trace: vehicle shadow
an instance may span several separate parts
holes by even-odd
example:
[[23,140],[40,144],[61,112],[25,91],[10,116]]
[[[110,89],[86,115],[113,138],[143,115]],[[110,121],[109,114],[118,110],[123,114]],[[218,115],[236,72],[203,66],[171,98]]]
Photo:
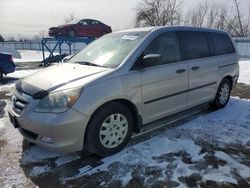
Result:
[[[102,181],[100,180],[106,181],[107,179],[111,180],[114,174],[110,173],[106,171],[98,171],[92,174],[88,175],[82,175],[78,177],[79,173],[85,174],[81,171],[87,171],[97,167],[104,163],[101,157],[91,154],[84,154],[74,153],[65,155],[63,154],[52,153],[44,150],[24,140],[22,145],[23,149],[22,153],[22,157],[20,161],[20,165],[28,179],[31,179],[34,184],[40,187],[65,187],[74,186],[78,187],[80,185],[83,187],[99,187]],[[214,111],[210,108],[206,107],[202,108],[199,113],[190,117],[187,117],[161,128],[134,138],[130,142],[127,147],[135,145],[145,141],[153,137],[162,133],[168,129],[170,130],[175,128],[184,123],[186,123],[192,120],[201,114],[206,114]],[[116,182],[115,187],[122,187],[122,183]],[[115,160],[114,163],[118,163]]]

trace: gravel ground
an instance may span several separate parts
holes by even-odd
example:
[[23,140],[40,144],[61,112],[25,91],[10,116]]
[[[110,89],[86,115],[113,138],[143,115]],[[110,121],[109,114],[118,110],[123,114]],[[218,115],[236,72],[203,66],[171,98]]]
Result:
[[[6,108],[9,102],[10,94],[9,90],[0,91],[0,187],[22,187],[29,188],[38,186],[43,187],[131,187],[139,188],[140,187],[195,187],[214,188],[218,187],[225,188],[233,188],[235,187],[246,188],[250,187],[250,141],[244,143],[240,141],[233,142],[226,140],[223,145],[221,140],[208,135],[199,138],[190,131],[185,131],[182,127],[183,124],[197,120],[206,114],[212,114],[215,112],[208,108],[196,115],[185,118],[168,126],[148,134],[143,135],[131,141],[130,143],[120,156],[125,156],[127,152],[131,156],[135,156],[134,161],[140,155],[142,160],[135,163],[129,162],[124,164],[122,160],[112,160],[105,169],[99,168],[110,159],[102,159],[94,155],[75,154],[65,155],[51,153],[41,150],[36,146],[23,140],[21,135],[10,124],[7,120]],[[160,155],[156,155],[150,158],[153,163],[166,165],[151,165],[143,163],[143,158],[146,158],[151,153],[137,153],[142,151],[136,149],[141,146],[146,147],[145,141],[158,136],[165,133],[169,139],[178,142],[182,138],[191,138],[190,142],[184,143],[183,146],[188,145],[199,148],[198,159],[190,152],[188,152],[190,148],[167,152]],[[243,99],[250,99],[250,86],[239,83],[233,90],[232,95],[237,96]],[[226,172],[227,170],[229,175],[225,174],[224,179],[229,181],[219,181],[216,177],[216,173],[221,169]],[[213,178],[205,178],[209,171],[215,171]],[[26,69],[26,64],[21,66],[21,69]],[[233,130],[228,129],[228,131],[233,134]],[[177,167],[181,162],[182,168]],[[174,178],[176,173],[181,175]],[[95,173],[90,169],[97,169]],[[33,68],[37,68],[37,65],[32,65]],[[1,124],[6,125],[1,129]],[[187,170],[192,173],[184,173]],[[243,126],[250,126],[248,123]],[[248,108],[250,114],[250,104]],[[87,173],[89,169],[92,173]],[[229,180],[233,176],[233,181]],[[127,179],[125,184],[123,179]],[[231,164],[237,164],[236,167]],[[245,176],[244,172],[249,176]]]

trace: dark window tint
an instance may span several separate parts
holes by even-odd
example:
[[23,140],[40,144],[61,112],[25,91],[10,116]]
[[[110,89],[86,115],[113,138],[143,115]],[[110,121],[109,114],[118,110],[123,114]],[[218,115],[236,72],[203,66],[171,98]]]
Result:
[[79,22],[81,23],[79,24],[85,25],[89,25],[89,22],[87,20],[83,20]]
[[235,51],[232,43],[228,35],[224,34],[216,33],[211,33],[212,39],[214,44],[215,52],[216,55],[220,55],[234,53]]
[[179,31],[178,34],[181,40],[183,48],[183,57],[185,60],[201,58],[210,56],[208,41],[207,40],[206,33],[204,32],[186,31]]
[[94,20],[93,20],[92,23],[94,25],[102,24],[98,21]]
[[169,32],[161,34],[151,41],[144,51],[141,58],[142,58],[146,55],[151,54],[160,54],[161,56],[160,61],[155,64],[145,65],[146,67],[163,64],[171,63],[176,62],[181,60],[181,57],[179,45],[176,35],[174,32]]

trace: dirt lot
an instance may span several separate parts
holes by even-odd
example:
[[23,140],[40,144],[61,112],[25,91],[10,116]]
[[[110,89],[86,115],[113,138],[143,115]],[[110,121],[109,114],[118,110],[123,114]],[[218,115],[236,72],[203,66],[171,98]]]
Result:
[[[239,83],[231,94],[234,96],[238,96],[242,99],[233,98],[226,109],[216,112],[209,108],[193,116],[185,118],[173,123],[166,127],[148,134],[143,135],[132,140],[125,150],[116,155],[103,159],[93,155],[87,155],[75,153],[67,155],[48,152],[23,140],[21,135],[13,128],[8,120],[7,113],[7,109],[10,97],[10,88],[0,92],[0,187],[66,187],[153,187],[194,187],[213,188],[217,187],[230,188],[238,187],[243,188],[250,188],[250,101],[242,100],[243,99],[250,99],[250,86],[245,84]],[[16,78],[7,78],[3,83],[14,82]],[[236,117],[226,117],[229,112]],[[163,148],[159,153],[158,148]],[[25,65],[21,68],[25,70]],[[242,108],[242,112],[237,111]],[[242,118],[237,118],[241,114]],[[215,128],[208,127],[213,125]]]

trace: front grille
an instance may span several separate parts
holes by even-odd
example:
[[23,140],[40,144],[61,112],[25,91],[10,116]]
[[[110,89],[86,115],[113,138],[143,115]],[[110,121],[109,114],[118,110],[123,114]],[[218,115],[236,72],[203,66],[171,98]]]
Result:
[[38,136],[39,135],[35,133],[22,128],[19,129],[19,130],[22,135],[30,139],[35,140],[36,140]]
[[27,104],[28,103],[19,99],[16,99],[14,103],[13,102],[13,106],[14,110],[18,112],[18,113],[22,113],[22,111],[26,108]]
[[24,94],[17,92],[12,96],[11,103],[11,105],[13,109],[16,113],[21,114],[23,111],[27,106],[29,101],[28,102],[28,97]]

